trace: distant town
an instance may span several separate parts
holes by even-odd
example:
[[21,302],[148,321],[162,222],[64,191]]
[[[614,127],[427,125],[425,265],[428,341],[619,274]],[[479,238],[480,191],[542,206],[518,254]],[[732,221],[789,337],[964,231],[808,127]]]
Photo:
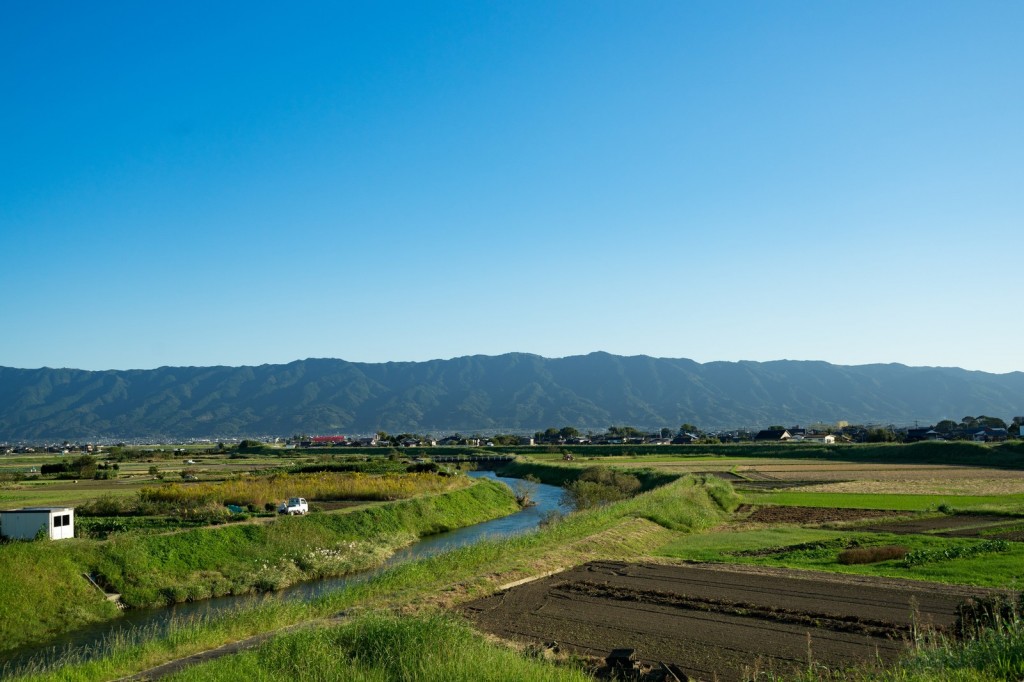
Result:
[[134,440],[130,442],[101,439],[93,442],[0,443],[0,454],[50,453],[54,454],[95,453],[107,448],[153,444],[208,445],[214,449],[271,445],[286,448],[390,447],[395,448],[460,446],[477,447],[593,445],[679,445],[735,443],[816,443],[821,444],[943,441],[1000,442],[1020,437],[1024,416],[1013,417],[1009,424],[1000,418],[982,415],[977,417],[965,417],[958,421],[947,419],[925,426],[865,425],[849,424],[842,421],[830,425],[818,423],[809,426],[772,424],[760,429],[742,429],[707,431],[686,422],[677,429],[664,428],[653,432],[629,426],[612,426],[600,434],[569,426],[547,428],[529,435],[510,433],[455,433],[437,437],[430,434],[377,432],[369,435],[322,435],[294,434],[289,437],[269,436],[177,440],[169,439]]

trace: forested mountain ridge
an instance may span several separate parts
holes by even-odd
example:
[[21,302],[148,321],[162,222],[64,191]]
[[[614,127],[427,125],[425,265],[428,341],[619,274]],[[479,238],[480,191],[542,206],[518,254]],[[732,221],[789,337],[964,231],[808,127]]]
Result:
[[845,366],[816,361],[712,362],[599,353],[555,359],[512,352],[501,356],[473,356],[423,362],[357,363],[334,359],[307,359],[286,364],[236,367],[164,367],[150,370],[0,369],[0,441],[52,439],[221,437],[297,433],[369,433],[381,429],[393,432],[522,431],[565,425],[600,431],[614,424],[656,428],[690,422],[706,428],[759,427],[772,423],[799,424],[820,421],[906,423],[984,414],[1009,418],[1024,413],[1024,373],[995,374],[952,368],[912,367],[897,364]]

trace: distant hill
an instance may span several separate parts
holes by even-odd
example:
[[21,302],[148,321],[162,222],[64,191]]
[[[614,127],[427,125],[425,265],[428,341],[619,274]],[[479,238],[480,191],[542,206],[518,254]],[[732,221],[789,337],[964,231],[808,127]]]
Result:
[[849,366],[803,361],[697,363],[686,359],[618,356],[602,353],[556,359],[512,352],[501,356],[473,356],[423,362],[356,363],[333,359],[310,359],[287,364],[250,367],[166,367],[150,370],[0,369],[0,441],[61,439],[221,437],[303,433],[368,433],[381,429],[391,432],[530,431],[550,426],[602,430],[611,425],[674,429],[686,421],[708,428],[803,424],[818,421],[906,423],[983,414],[1007,419],[1024,413],[1024,372],[998,375],[954,368],[910,367],[898,364]]

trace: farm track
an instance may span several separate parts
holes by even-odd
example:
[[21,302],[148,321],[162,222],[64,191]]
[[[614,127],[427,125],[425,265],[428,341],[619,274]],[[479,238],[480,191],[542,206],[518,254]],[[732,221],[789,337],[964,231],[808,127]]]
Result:
[[645,663],[672,662],[696,679],[740,680],[757,670],[792,671],[807,665],[808,649],[815,660],[830,665],[848,665],[865,661],[894,661],[906,648],[904,641],[914,627],[948,628],[954,624],[957,604],[966,597],[989,591],[928,583],[757,567],[633,564],[617,562],[595,562],[464,605],[461,610],[482,629],[507,639],[532,642],[558,641],[559,646],[601,658],[614,648],[631,647]]

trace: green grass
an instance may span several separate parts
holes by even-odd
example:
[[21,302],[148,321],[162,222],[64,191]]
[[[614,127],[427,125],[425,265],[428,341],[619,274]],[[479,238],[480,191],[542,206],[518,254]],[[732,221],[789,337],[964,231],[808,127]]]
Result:
[[1024,679],[1024,623],[1018,620],[1001,627],[990,629],[967,641],[959,642],[947,639],[940,639],[921,647],[911,656],[886,673],[884,679],[893,681],[922,682],[940,679],[944,680],[968,682],[992,682]]
[[[428,558],[401,564],[367,581],[349,585],[315,601],[301,604],[272,601],[205,620],[174,624],[168,636],[135,638],[119,636],[102,648],[106,652],[89,662],[67,661],[57,669],[40,669],[26,680],[107,680],[151,667],[165,661],[291,624],[358,609],[402,607],[421,602],[430,602],[449,593],[456,586],[466,596],[490,593],[496,584],[552,568],[565,567],[594,558],[631,558],[645,554],[672,533],[667,528],[703,530],[723,521],[726,512],[709,494],[705,484],[692,476],[636,497],[589,511],[571,514],[562,520],[537,531],[501,540],[490,540]],[[664,528],[637,519],[656,519]]]
[[[540,482],[551,485],[562,486],[576,480],[587,468],[611,464],[618,464],[619,460],[614,462],[602,461],[566,462],[539,462],[521,458],[503,465],[496,470],[499,475],[520,478],[525,478],[528,474],[536,477]],[[669,483],[682,477],[686,473],[669,473],[640,468],[622,468],[615,466],[616,470],[636,476],[641,483],[642,490],[646,491]]]
[[[283,517],[268,524],[239,524],[160,535],[124,535],[105,542],[78,540],[0,544],[0,582],[11,598],[0,600],[0,650],[36,641],[91,620],[114,616],[99,593],[79,575],[84,572],[97,573],[131,606],[143,606],[232,594],[279,589],[300,580],[344,574],[377,566],[398,548],[422,536],[487,520],[518,510],[511,491],[501,484],[484,480],[462,490],[379,506],[342,514],[314,514],[303,517]],[[66,589],[79,597],[80,604],[65,604]],[[52,595],[34,605],[28,598],[45,594]],[[70,618],[62,618],[71,609]]]
[[560,459],[562,450],[572,452],[577,458],[606,457],[614,459],[655,457],[655,461],[694,461],[700,458],[743,458],[814,459],[826,461],[867,462],[897,464],[937,464],[1018,469],[1024,468],[1024,442],[1013,441],[999,444],[990,444],[967,442],[923,442],[908,444],[893,443],[881,444],[846,444],[826,445],[806,443],[746,443],[707,445],[654,446],[650,445],[578,446],[577,445],[494,448],[490,450],[520,454],[537,459]]
[[880,670],[868,664],[847,669],[833,669],[817,664],[812,664],[800,674],[788,677],[766,676],[764,680],[799,682],[932,682],[940,680],[944,682],[1000,682],[1024,679],[1024,622],[1016,619],[985,630],[965,640],[925,634],[918,638],[911,653],[890,666]]
[[795,527],[782,527],[751,531],[731,532],[727,531],[695,535],[677,538],[667,545],[658,549],[657,554],[691,561],[714,562],[739,562],[730,553],[748,550],[757,550],[832,539],[846,535],[840,532],[817,529],[807,529]]
[[[973,557],[935,561],[907,568],[901,560],[890,560],[872,564],[843,565],[838,562],[839,544],[855,538],[861,546],[903,545],[910,550],[937,550],[978,545],[984,540],[920,535],[910,535],[786,527],[771,529],[718,533],[681,537],[658,549],[660,555],[685,560],[750,564],[932,581],[945,583],[1016,589],[1024,588],[1024,543],[1008,543],[1009,552],[992,552]],[[831,543],[819,549],[799,549],[763,556],[753,556],[738,554],[745,551],[787,547],[817,542]]]
[[788,506],[895,510],[900,511],[935,511],[942,505],[948,505],[959,511],[987,511],[1024,512],[1024,496],[1018,495],[937,495],[842,493],[743,491],[744,502],[756,505],[770,504]]
[[29,642],[42,641],[58,633],[91,623],[116,617],[119,613],[115,605],[108,601],[81,576],[83,559],[86,563],[95,548],[86,540],[65,540],[60,542],[13,542],[0,545],[0,651]]
[[0,489],[0,507],[9,508],[40,506],[76,506],[105,494],[124,496],[134,495],[146,482],[124,482],[83,480],[76,484],[68,480],[61,481],[26,481],[7,485]]
[[569,682],[593,679],[578,669],[559,665],[534,657],[528,657],[488,641],[465,625],[449,617],[438,615],[399,618],[394,616],[364,615],[340,626],[290,634],[276,638],[252,651],[194,667],[166,678],[168,682],[257,680],[291,682],[302,680],[348,680],[364,682],[387,682],[403,680],[429,682],[521,680]]
[[[744,460],[748,458],[728,455],[708,454],[689,454],[685,453],[665,454],[653,454],[635,455],[631,454],[613,455],[588,454],[586,450],[576,455],[575,462],[617,464],[628,463],[665,463],[703,461],[722,461],[730,459]],[[529,453],[525,455],[528,459],[543,462],[563,462],[563,455],[559,453],[541,453]]]

